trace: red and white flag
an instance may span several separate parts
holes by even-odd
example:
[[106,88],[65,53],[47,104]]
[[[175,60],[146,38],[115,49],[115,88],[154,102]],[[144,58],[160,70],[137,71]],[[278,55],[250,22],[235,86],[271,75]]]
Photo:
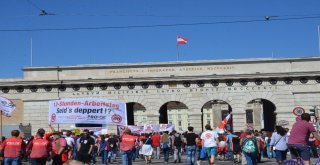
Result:
[[188,38],[180,37],[182,36],[177,36],[177,45],[182,44],[187,44],[188,40]]
[[230,119],[232,113],[231,113],[229,114],[228,114],[224,120],[220,122],[219,126],[217,127],[220,129],[224,129],[226,125],[227,124],[229,119]]

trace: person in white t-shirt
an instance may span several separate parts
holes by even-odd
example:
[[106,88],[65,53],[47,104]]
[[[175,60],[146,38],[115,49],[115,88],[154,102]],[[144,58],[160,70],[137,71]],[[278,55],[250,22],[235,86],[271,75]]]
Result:
[[75,143],[74,139],[71,137],[72,133],[71,131],[67,131],[65,139],[66,139],[67,144],[68,148],[67,146],[68,152],[68,159],[71,159]]
[[216,131],[213,131],[210,125],[208,123],[205,127],[206,131],[201,134],[202,144],[202,145],[206,150],[208,156],[210,156],[210,165],[213,165],[214,163],[214,159],[217,152],[217,144],[219,143],[218,139],[218,135]]

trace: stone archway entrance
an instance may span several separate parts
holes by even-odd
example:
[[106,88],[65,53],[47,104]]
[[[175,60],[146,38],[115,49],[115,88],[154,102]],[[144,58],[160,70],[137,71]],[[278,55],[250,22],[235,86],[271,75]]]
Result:
[[[227,102],[220,100],[211,100],[204,104],[201,110],[202,114],[202,130],[204,130],[204,125],[209,124],[213,127],[211,128],[216,128],[221,121],[230,113],[232,112],[232,108]],[[232,115],[225,129],[228,130],[233,131],[233,128]]]
[[246,121],[247,125],[251,126],[255,129],[257,130],[264,129],[262,130],[273,132],[276,124],[276,107],[271,101],[264,99],[255,99],[247,103],[246,114]]
[[160,114],[159,119],[159,123],[162,124],[174,124],[177,131],[186,131],[189,124],[188,119],[188,107],[183,103],[176,101],[171,101],[162,105],[159,111]]
[[147,119],[145,113],[146,109],[142,104],[135,102],[128,102],[130,103],[126,103],[127,109],[127,121],[128,125],[142,125],[147,124]]

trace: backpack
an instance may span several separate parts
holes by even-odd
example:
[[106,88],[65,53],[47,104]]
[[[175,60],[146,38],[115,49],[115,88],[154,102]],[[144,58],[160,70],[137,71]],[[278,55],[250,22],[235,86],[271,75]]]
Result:
[[180,134],[178,137],[174,135],[174,146],[181,146],[182,142]]
[[104,142],[106,143],[105,146],[104,150],[109,151],[112,149],[111,144],[108,142]]
[[254,141],[252,138],[247,138],[244,140],[244,144],[242,150],[247,153],[252,153],[256,152],[257,149]]
[[266,146],[265,142],[261,139],[260,138],[259,142],[261,150],[264,150]]

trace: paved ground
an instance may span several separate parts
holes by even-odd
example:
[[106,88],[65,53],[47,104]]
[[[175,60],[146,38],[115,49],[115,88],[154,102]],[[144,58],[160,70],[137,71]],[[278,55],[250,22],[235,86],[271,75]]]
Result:
[[[182,157],[182,163],[175,163],[173,162],[173,158],[174,157],[170,156],[168,165],[169,164],[183,165],[187,165],[189,163],[186,163],[186,158],[184,154]],[[277,164],[275,160],[276,159],[269,159],[263,158],[261,163],[258,164],[274,165],[278,165]],[[231,161],[222,161],[216,160],[215,163],[217,165],[233,165],[236,164]],[[141,159],[136,159],[133,163],[133,165],[146,165],[145,161]],[[157,160],[153,159],[151,165],[153,164],[160,165],[165,164],[163,160],[164,159],[161,159]],[[116,165],[121,165],[121,158],[119,157],[117,162],[112,162],[107,164]],[[104,165],[101,163],[101,159],[102,158],[98,157],[96,165]],[[202,160],[201,165],[209,165],[208,161],[203,161]],[[311,164],[315,164],[316,160],[317,159],[312,159],[311,162]],[[23,162],[23,165],[29,165],[29,163]],[[238,165],[240,165],[239,163]]]

